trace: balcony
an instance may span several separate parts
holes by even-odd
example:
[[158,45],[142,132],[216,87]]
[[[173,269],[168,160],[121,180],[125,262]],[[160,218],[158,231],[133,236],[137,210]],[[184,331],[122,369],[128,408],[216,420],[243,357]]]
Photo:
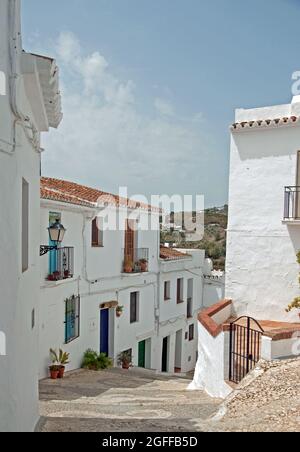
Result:
[[74,247],[64,247],[58,249],[51,252],[50,259],[50,272],[47,278],[48,281],[60,281],[68,279],[73,278],[74,274]]
[[284,212],[284,221],[299,221],[300,223],[300,186],[287,186],[289,187],[285,187],[285,191]]
[[124,259],[122,269],[122,273],[130,274],[133,273],[145,273],[149,271],[148,266],[149,268],[149,249],[145,248],[139,248],[130,251],[123,249]]

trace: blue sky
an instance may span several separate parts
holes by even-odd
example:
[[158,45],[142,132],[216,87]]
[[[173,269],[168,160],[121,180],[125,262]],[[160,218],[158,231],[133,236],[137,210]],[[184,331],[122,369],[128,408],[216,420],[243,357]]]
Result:
[[300,0],[253,0],[249,2],[233,0],[58,0],[49,1],[25,0],[23,4],[23,39],[26,50],[47,53],[56,57],[60,65],[65,119],[59,131],[51,133],[44,141],[47,151],[43,158],[43,170],[46,175],[67,178],[116,192],[120,184],[128,186],[130,193],[205,194],[207,205],[220,205],[228,201],[229,125],[233,120],[235,107],[247,108],[289,102],[291,98],[291,74],[300,68],[299,49]]

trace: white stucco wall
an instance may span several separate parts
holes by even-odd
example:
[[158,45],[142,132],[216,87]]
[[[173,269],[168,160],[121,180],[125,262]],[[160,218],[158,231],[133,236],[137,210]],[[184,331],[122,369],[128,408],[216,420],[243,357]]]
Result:
[[300,333],[295,333],[294,337],[292,338],[276,341],[275,341],[268,337],[264,336],[262,338],[261,355],[262,359],[269,361],[276,360],[274,359],[279,359],[294,358],[300,355]]
[[[20,36],[20,1],[0,0],[0,71],[4,71],[6,78],[6,96],[0,96],[0,178],[1,182],[0,203],[2,214],[0,220],[1,241],[0,246],[0,285],[1,289],[0,304],[0,331],[6,335],[6,356],[0,356],[0,431],[11,432],[32,431],[38,420],[38,345],[39,291],[39,215],[40,155],[28,141],[21,126],[17,124],[16,133],[16,149],[13,145],[14,135],[13,123],[14,119],[10,106],[9,97],[11,91],[8,86],[8,81],[11,77],[11,70],[9,62],[9,42],[15,46],[13,58],[16,62],[16,70],[18,74],[16,90],[16,97],[19,110],[34,122],[31,106],[32,99],[26,97],[23,77],[20,72],[20,62],[22,47]],[[29,269],[22,274],[21,252],[22,248],[22,181],[23,177],[29,185]],[[15,26],[15,35],[19,38],[13,42],[12,23],[8,29],[8,6],[12,7],[16,3]],[[32,326],[32,315],[33,311],[36,323]]]
[[198,345],[199,355],[197,363],[193,382],[188,389],[193,390],[205,390],[211,397],[218,398],[225,398],[233,391],[224,381],[228,379],[229,365],[229,332],[222,332],[215,338],[198,322]]
[[204,279],[203,305],[205,307],[210,307],[217,303],[219,301],[224,299],[225,297],[225,278],[208,278],[208,277]]
[[[140,341],[147,341],[146,354],[146,367],[161,371],[162,363],[162,345],[164,337],[170,336],[169,371],[174,373],[176,333],[182,329],[181,369],[183,373],[195,369],[197,349],[197,315],[202,306],[202,270],[204,258],[204,251],[191,252],[192,256],[181,261],[161,263],[158,257],[159,243],[159,231],[139,231],[138,236],[138,247],[149,248],[149,272],[138,275],[121,273],[124,249],[124,231],[105,231],[103,237],[105,245],[101,248],[91,248],[91,222],[95,211],[62,203],[42,200],[41,219],[41,243],[47,244],[48,237],[49,213],[53,212],[61,214],[61,220],[67,231],[64,239],[63,246],[75,247],[75,271],[73,279],[55,283],[46,281],[49,270],[49,256],[41,257],[41,311],[39,345],[40,365],[39,374],[41,379],[48,375],[49,355],[49,348],[62,348],[71,354],[71,362],[67,370],[77,369],[81,364],[84,351],[89,348],[100,351],[100,308],[101,304],[116,300],[124,309],[122,316],[118,319],[113,308],[110,313],[110,354],[115,362],[119,352],[132,349],[133,365],[138,366],[138,346]],[[81,295],[81,308],[80,337],[69,344],[64,345],[64,302],[66,298],[77,294]],[[139,292],[139,321],[130,325],[130,292]],[[187,320],[187,292],[189,279],[193,279],[193,318]],[[176,305],[177,278],[184,278],[184,302]],[[164,280],[171,280],[171,300],[164,301]],[[186,336],[192,323],[195,328],[195,337],[191,342]]]
[[[299,285],[298,280],[299,266],[296,261],[296,254],[300,249],[299,225],[291,226],[283,224],[284,186],[296,186],[296,156],[300,146],[300,126],[296,125],[265,128],[233,132],[231,142],[229,213],[226,272],[226,298],[232,298],[237,315],[249,315],[261,320],[298,321],[297,313],[286,314],[285,309],[294,297],[299,295]],[[279,118],[290,115],[297,110],[297,103],[293,108],[289,105],[251,110],[237,110],[236,121]]]
[[[110,355],[116,364],[116,358],[121,351],[132,349],[134,365],[138,365],[138,342],[145,340],[151,341],[147,362],[153,367],[156,354],[156,336],[155,309],[157,305],[157,278],[159,239],[159,231],[138,231],[138,248],[149,248],[149,272],[142,274],[125,274],[121,273],[124,254],[124,231],[104,231],[103,238],[103,247],[94,249],[91,245],[91,221],[96,212],[88,209],[61,203],[42,200],[41,219],[41,243],[47,244],[48,237],[49,213],[60,213],[61,221],[67,230],[62,246],[74,247],[74,278],[69,280],[56,282],[47,282],[46,278],[49,272],[49,256],[43,256],[40,280],[41,288],[41,314],[39,344],[40,365],[39,374],[41,379],[48,375],[49,353],[50,348],[62,348],[70,353],[71,362],[67,370],[77,369],[81,366],[83,354],[89,348],[100,351],[100,306],[106,302],[116,301],[125,309],[120,319],[116,317],[115,309],[110,310]],[[65,318],[64,303],[65,299],[78,293],[81,299],[80,337],[69,344],[65,344],[65,333],[64,322]],[[139,315],[138,322],[130,325],[130,292],[139,292]],[[141,214],[148,216],[147,212]]]
[[[181,371],[184,373],[194,370],[196,364],[198,351],[198,341],[197,316],[203,305],[203,269],[205,252],[200,250],[187,250],[191,257],[183,260],[167,261],[161,261],[160,267],[159,300],[159,311],[158,350],[156,357],[156,368],[161,370],[162,362],[162,346],[164,338],[169,337],[168,372],[173,373],[177,363],[175,357],[178,352],[176,349],[176,334],[182,330],[181,355]],[[192,318],[187,318],[188,280],[193,280],[193,301]],[[177,279],[183,279],[183,302],[177,305]],[[164,300],[164,284],[167,280],[170,284],[170,300]],[[190,325],[194,325],[194,339],[189,341],[189,329]]]

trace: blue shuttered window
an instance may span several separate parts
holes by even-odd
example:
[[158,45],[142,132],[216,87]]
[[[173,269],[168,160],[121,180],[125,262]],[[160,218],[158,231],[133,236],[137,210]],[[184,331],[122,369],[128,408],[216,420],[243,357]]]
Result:
[[78,338],[80,334],[80,296],[73,296],[65,301],[65,344],[69,343]]

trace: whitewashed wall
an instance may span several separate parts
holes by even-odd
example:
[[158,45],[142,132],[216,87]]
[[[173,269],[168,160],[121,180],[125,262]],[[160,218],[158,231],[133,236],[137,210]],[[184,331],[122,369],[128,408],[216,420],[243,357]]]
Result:
[[[67,370],[77,369],[81,366],[83,354],[89,348],[100,351],[100,307],[103,303],[118,301],[119,305],[124,307],[124,311],[121,317],[117,319],[114,308],[110,313],[110,354],[116,364],[116,359],[119,353],[129,349],[133,350],[133,364],[138,365],[138,345],[139,341],[151,339],[151,360],[155,353],[155,309],[157,301],[157,276],[159,241],[159,231],[139,231],[138,247],[143,248],[149,248],[150,258],[149,273],[136,275],[121,273],[124,254],[124,231],[105,231],[103,236],[104,244],[103,248],[91,248],[91,221],[96,212],[88,209],[50,201],[42,200],[41,219],[41,242],[47,244],[48,238],[49,212],[61,213],[61,221],[67,230],[62,246],[74,247],[75,259],[74,279],[56,282],[47,282],[46,278],[49,272],[49,256],[43,256],[40,281],[41,287],[41,311],[39,345],[40,365],[40,379],[48,376],[49,354],[49,348],[62,348],[71,354],[71,362]],[[64,322],[65,318],[64,303],[66,298],[80,293],[81,302],[80,337],[69,344],[64,344],[65,338]],[[130,292],[139,292],[139,321],[130,325]],[[146,212],[142,215],[149,216]]]
[[[161,262],[160,282],[159,283],[159,319],[158,342],[158,352],[156,356],[156,368],[161,370],[162,362],[162,357],[163,339],[169,336],[168,371],[173,374],[176,365],[175,357],[176,355],[176,333],[182,330],[181,357],[181,371],[184,373],[194,370],[197,359],[197,340],[198,336],[197,323],[197,316],[202,307],[203,301],[203,269],[205,252],[200,250],[188,250],[191,257],[183,260]],[[187,319],[188,280],[193,278],[193,318]],[[183,303],[177,304],[177,279],[182,278],[184,282],[183,291],[184,295],[183,299]],[[169,281],[171,287],[170,296],[170,300],[164,300],[164,285],[165,281]],[[191,342],[188,337],[189,329],[189,325],[194,325],[194,338]]]
[[[0,178],[1,182],[0,199],[1,212],[0,225],[1,240],[0,247],[0,285],[1,289],[0,304],[0,329],[6,336],[6,348],[7,356],[0,356],[0,431],[32,431],[38,419],[38,369],[37,357],[38,329],[36,324],[32,330],[31,319],[33,309],[38,322],[39,278],[39,201],[39,180],[40,158],[39,154],[33,150],[20,127],[17,128],[17,145],[16,150],[11,156],[7,153],[12,151],[13,118],[9,104],[9,91],[7,86],[7,96],[0,96]],[[29,254],[29,269],[22,274],[21,259],[21,211],[22,177],[29,183],[30,211],[29,238],[30,247]],[[8,55],[8,45],[13,36],[8,36],[8,5],[13,3],[7,0],[0,0],[0,70],[6,74],[6,83],[11,76]],[[26,98],[22,76],[18,79],[17,100],[20,109],[32,118],[29,102]],[[20,31],[20,5],[17,1],[16,27]],[[21,54],[21,41],[16,41],[18,62]]]
[[[298,321],[297,313],[286,314],[285,309],[294,297],[299,295],[299,285],[298,280],[299,266],[296,261],[296,254],[300,249],[300,226],[290,226],[283,224],[284,186],[294,186],[296,181],[296,157],[300,142],[300,126],[296,125],[274,127],[237,132],[232,133],[231,149],[229,213],[226,278],[226,297],[233,300],[235,310],[238,315],[249,315],[261,320]],[[237,110],[236,121],[279,118],[293,114],[299,110],[298,104],[251,110]]]
[[[215,337],[198,321],[198,359],[194,375],[194,379],[189,388],[191,390],[205,390],[211,397],[218,398],[225,398],[232,392],[232,388],[225,382],[229,379],[229,356],[230,336],[230,332],[221,332]],[[211,318],[217,325],[222,325],[231,315],[232,306],[228,305]]]

